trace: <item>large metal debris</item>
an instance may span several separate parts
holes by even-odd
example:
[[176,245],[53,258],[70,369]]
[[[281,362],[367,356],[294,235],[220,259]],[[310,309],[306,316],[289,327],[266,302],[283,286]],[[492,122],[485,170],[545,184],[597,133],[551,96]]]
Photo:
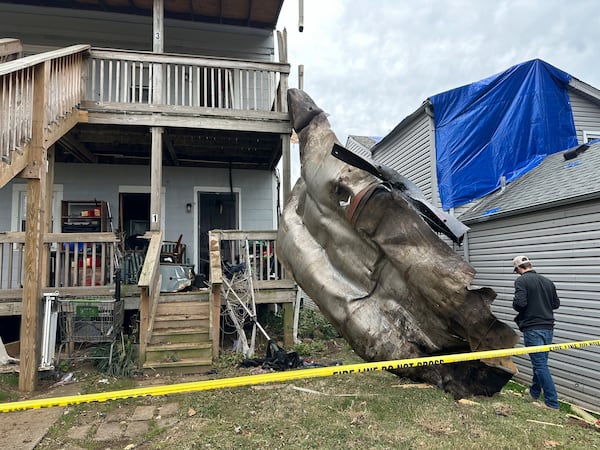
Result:
[[[299,284],[357,353],[368,362],[513,347],[519,339],[514,331],[495,317],[489,307],[496,295],[492,289],[470,287],[475,270],[454,252],[436,233],[443,230],[427,218],[437,209],[427,203],[424,209],[420,201],[426,201],[413,184],[386,168],[375,165],[375,171],[355,167],[332,155],[334,144],[340,145],[324,113],[305,92],[292,88],[288,92],[288,106],[300,144],[301,174],[284,209],[278,235],[278,256]],[[517,370],[509,357],[490,360],[396,370],[397,375],[431,383],[458,397],[497,393]],[[464,232],[459,225],[453,224],[450,237],[459,242]],[[438,222],[443,224],[445,215],[439,210]]]

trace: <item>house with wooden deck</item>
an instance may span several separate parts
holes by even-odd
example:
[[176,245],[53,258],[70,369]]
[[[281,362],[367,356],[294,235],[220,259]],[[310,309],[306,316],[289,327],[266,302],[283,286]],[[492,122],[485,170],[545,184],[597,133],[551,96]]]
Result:
[[[254,267],[256,302],[283,304],[286,328],[291,331],[291,308],[297,289],[276,260],[275,241],[280,201],[290,191],[290,124],[285,101],[290,67],[287,61],[285,33],[274,33],[283,0],[248,1],[82,0],[50,2],[29,0],[0,2],[0,164],[0,332],[5,343],[17,336],[6,336],[17,322],[20,345],[20,389],[35,389],[41,350],[44,295],[66,298],[122,297],[126,314],[139,320],[140,365],[151,370],[199,371],[218,355],[221,332],[223,264],[245,263]],[[165,286],[177,285],[172,265],[193,272],[191,291],[166,292]]]
[[[600,146],[594,140],[600,137],[600,90],[540,60],[533,60],[518,65],[483,80],[430,97],[371,149],[373,160],[391,167],[417,184],[429,200],[449,211],[470,227],[460,248],[456,248],[477,271],[474,284],[493,288],[498,295],[491,308],[495,315],[515,328],[512,300],[514,289],[513,257],[522,253],[532,258],[535,270],[555,281],[562,306],[556,313],[555,343],[597,339],[600,316],[600,245],[599,188],[596,175],[600,169]],[[594,374],[600,370],[600,351],[593,347],[550,354],[550,364],[560,398],[600,412],[600,387]],[[527,381],[532,371],[527,357],[515,357],[521,379]]]

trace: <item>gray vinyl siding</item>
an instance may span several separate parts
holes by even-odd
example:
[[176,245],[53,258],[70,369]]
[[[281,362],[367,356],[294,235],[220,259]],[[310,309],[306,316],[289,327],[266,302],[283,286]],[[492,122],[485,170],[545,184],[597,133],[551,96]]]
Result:
[[416,184],[423,192],[426,198],[435,204],[432,191],[435,177],[435,168],[432,164],[432,150],[434,137],[431,126],[431,118],[423,111],[409,124],[390,139],[382,142],[375,147],[374,159],[379,163],[390,167]]
[[366,158],[371,159],[371,151],[363,145],[355,140],[351,138],[349,138],[346,143],[346,147],[350,150],[359,155]]
[[[147,17],[91,11],[85,11],[11,4],[0,4],[0,26],[3,36],[20,39],[23,43],[25,52],[30,53],[77,44],[89,44],[96,47],[152,51],[152,17]],[[274,40],[272,31],[224,25],[165,19],[164,28],[164,52],[209,56],[227,57],[263,61],[272,61],[274,56]]]
[[[477,271],[474,285],[491,287],[499,294],[491,307],[496,316],[516,329],[512,304],[515,276],[512,270],[512,258],[518,254],[525,254],[531,258],[535,270],[555,282],[562,305],[556,312],[554,343],[600,339],[600,200],[586,202],[477,223],[466,223],[472,228],[468,233],[467,253],[466,258]],[[551,352],[550,365],[560,398],[600,412],[600,382],[597,375],[600,370],[600,350],[597,346],[585,349]],[[517,378],[528,383],[532,377],[528,356],[514,357],[520,372]]]
[[584,143],[584,131],[590,132],[591,131],[597,132],[596,137],[600,137],[600,107],[596,104],[573,91],[569,89],[569,94],[576,131],[577,137],[577,141],[580,143]]

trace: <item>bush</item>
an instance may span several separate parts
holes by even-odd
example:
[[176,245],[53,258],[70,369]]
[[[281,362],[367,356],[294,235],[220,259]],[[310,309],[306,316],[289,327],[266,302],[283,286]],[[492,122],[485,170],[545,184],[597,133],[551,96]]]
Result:
[[333,326],[323,315],[320,311],[316,311],[306,308],[302,308],[300,312],[298,328],[298,335],[303,338],[322,339],[327,340],[339,337],[339,334]]
[[283,336],[283,309],[279,308],[278,312],[276,313],[270,310],[262,313],[258,320],[265,330],[270,336]]
[[219,359],[217,365],[218,368],[221,369],[236,367],[245,359],[245,355],[241,353],[233,352],[223,352],[219,354]]
[[97,347],[94,352],[93,357],[100,359],[95,359],[96,365],[99,370],[109,375],[120,377],[132,377],[137,368],[137,347],[134,343],[134,339],[130,336],[121,334],[121,339],[116,341],[113,349],[111,362],[109,365],[110,348],[110,344],[104,344]]
[[311,340],[308,342],[303,342],[299,343],[294,346],[294,350],[298,355],[303,357],[308,356],[312,356],[317,353],[322,353],[326,351],[327,347],[324,341],[316,340]]

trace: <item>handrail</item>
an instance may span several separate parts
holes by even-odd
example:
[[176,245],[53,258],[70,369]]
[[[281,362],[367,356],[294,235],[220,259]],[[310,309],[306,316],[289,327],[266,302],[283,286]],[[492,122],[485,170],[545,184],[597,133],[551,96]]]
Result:
[[140,355],[145,355],[145,349],[152,336],[153,330],[154,319],[159,298],[161,280],[159,268],[160,264],[160,253],[162,241],[162,231],[148,232],[143,236],[150,239],[149,244],[138,282],[141,291],[140,298]]
[[[47,148],[78,121],[77,107],[81,103],[83,79],[84,55],[91,47],[87,45],[75,45],[69,47],[13,60],[0,64],[0,163],[0,188],[5,185],[15,176],[25,169],[32,159],[28,153],[34,142],[41,143]],[[34,108],[34,100],[39,103]],[[42,151],[37,147],[36,152]]]
[[81,53],[91,49],[91,45],[79,44],[63,48],[38,54],[28,56],[0,64],[0,76],[5,75],[20,70],[35,66],[41,63]]
[[91,48],[90,55],[92,59],[96,58],[117,59],[125,61],[138,62],[144,62],[160,64],[185,64],[196,65],[219,68],[244,69],[255,69],[269,71],[274,71],[286,74],[290,74],[290,65],[286,63],[280,63],[264,61],[254,61],[230,58],[203,56],[184,54],[155,53],[146,51],[132,51],[117,49]]

